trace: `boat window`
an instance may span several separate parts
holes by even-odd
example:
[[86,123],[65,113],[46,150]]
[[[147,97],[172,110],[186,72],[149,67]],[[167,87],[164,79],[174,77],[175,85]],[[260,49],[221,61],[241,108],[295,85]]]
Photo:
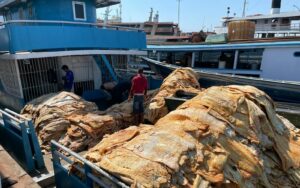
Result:
[[290,20],[286,18],[283,18],[281,21],[282,24],[289,24],[290,22]]
[[178,52],[180,53],[175,53],[175,64],[183,67],[191,67],[192,61],[192,52]]
[[260,70],[261,66],[261,64],[263,53],[263,49],[250,49],[248,50],[240,50],[239,53],[237,68],[238,69],[255,70]]
[[234,50],[226,50],[220,51],[222,50],[218,51],[203,51],[196,53],[195,60],[195,67],[206,68],[210,68],[229,69],[233,69],[235,52]]
[[300,50],[299,52],[295,52],[294,55],[296,57],[300,57]]
[[148,58],[153,59],[157,59],[157,55],[158,55],[156,51],[148,51]]
[[85,21],[86,19],[86,7],[84,2],[73,1],[73,8],[74,20],[78,20]]
[[[175,64],[179,66],[186,67],[191,67],[192,65],[192,52],[161,52],[160,55],[160,61],[163,62],[170,64]],[[152,58],[153,54],[149,54],[151,55],[148,57]],[[157,53],[154,58],[155,60],[156,58]]]

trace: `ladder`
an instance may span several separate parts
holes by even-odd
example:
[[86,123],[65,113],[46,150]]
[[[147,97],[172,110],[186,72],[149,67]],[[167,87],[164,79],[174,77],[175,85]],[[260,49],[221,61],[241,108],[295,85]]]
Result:
[[97,55],[93,56],[96,63],[101,71],[102,75],[102,83],[111,82],[113,81],[118,82],[118,78],[111,63],[109,61],[106,55],[101,54],[100,56]]

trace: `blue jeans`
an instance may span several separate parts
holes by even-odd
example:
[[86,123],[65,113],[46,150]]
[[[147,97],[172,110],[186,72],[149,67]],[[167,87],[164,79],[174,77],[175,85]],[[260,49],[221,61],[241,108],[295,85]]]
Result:
[[133,113],[136,114],[140,114],[144,113],[144,96],[142,95],[134,95],[133,104]]

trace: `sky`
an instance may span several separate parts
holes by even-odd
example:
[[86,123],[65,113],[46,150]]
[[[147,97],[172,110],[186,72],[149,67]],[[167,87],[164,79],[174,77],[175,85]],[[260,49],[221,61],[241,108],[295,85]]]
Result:
[[[221,22],[221,18],[227,15],[227,7],[230,7],[230,16],[233,16],[234,12],[239,18],[242,14],[244,0],[181,0],[180,27],[182,31],[187,32],[206,30],[213,30],[213,26],[219,26]],[[155,12],[158,11],[160,16],[160,21],[165,22],[178,22],[178,0],[121,0],[122,4],[122,20],[125,22],[143,22],[148,20],[149,16],[150,8],[153,8]],[[269,14],[272,0],[248,0],[246,11],[246,15],[261,14]],[[282,12],[291,11],[298,11],[300,10],[300,0],[282,0]],[[97,16],[103,19],[105,9],[99,9],[97,12]],[[110,15],[116,15],[116,11],[119,7],[118,5],[116,6],[112,6]],[[293,6],[296,5],[299,9],[299,10]]]

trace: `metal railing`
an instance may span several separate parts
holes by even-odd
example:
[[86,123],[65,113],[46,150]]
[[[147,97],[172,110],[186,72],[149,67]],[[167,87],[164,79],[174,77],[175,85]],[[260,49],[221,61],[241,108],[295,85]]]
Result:
[[273,25],[271,24],[265,24],[267,25],[262,25],[256,26],[256,30],[257,32],[262,31],[299,31],[300,33],[300,24],[277,24],[279,25],[275,24]]
[[64,21],[46,20],[11,20],[1,23],[0,22],[0,26],[5,26],[11,24],[24,24],[28,25],[39,24],[49,24],[68,25],[74,25],[85,26],[89,26],[98,27],[104,29],[109,29],[122,30],[129,31],[144,32],[144,30],[143,29],[127,27],[117,26],[107,24],[97,23],[78,22],[68,21]]
[[18,72],[15,74],[20,77],[21,87],[24,100],[25,104],[33,99],[46,94],[58,92],[59,90],[59,83],[62,83],[60,77],[59,72],[60,68],[58,62],[58,58],[54,57],[49,58],[39,58],[27,60],[17,60],[17,66]]
[[[129,188],[128,186],[96,165],[85,159],[76,153],[54,141],[51,141],[51,148],[53,160],[53,164],[55,176],[56,186],[59,187],[85,187],[89,188],[96,184],[101,187],[108,188],[114,187]],[[70,172],[67,166],[70,165],[80,173],[80,177]],[[62,165],[61,161],[65,161],[69,165]]]
[[8,152],[14,156],[21,165],[21,166],[25,168],[27,172],[32,172],[35,170],[43,169],[45,166],[44,161],[38,141],[32,120],[26,118],[21,115],[14,112],[8,109],[2,110],[0,108],[0,143]]
[[18,52],[39,51],[55,50],[56,51],[60,50],[81,49],[144,49],[146,46],[146,40],[144,32],[141,29],[124,27],[107,25],[96,23],[75,22],[71,21],[37,20],[12,20],[0,24],[1,29],[0,30],[0,52],[14,54]]
[[[300,23],[297,23],[293,24],[273,24],[275,25],[270,24],[260,25],[256,25],[256,27],[255,31],[258,32],[268,32],[268,31],[272,32],[276,31],[281,32],[279,31],[286,32],[290,31],[293,32],[300,32]],[[217,33],[227,33],[229,28],[221,26],[216,26],[215,29]]]

